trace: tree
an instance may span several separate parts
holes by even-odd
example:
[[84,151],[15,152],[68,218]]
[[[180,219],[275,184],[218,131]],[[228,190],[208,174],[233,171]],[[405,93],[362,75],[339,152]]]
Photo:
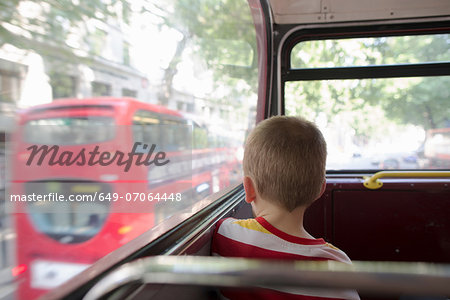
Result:
[[410,85],[407,90],[399,89],[392,96],[393,101],[387,102],[383,105],[387,113],[388,117],[401,123],[407,123],[419,125],[426,129],[431,129],[445,127],[450,113],[450,108],[448,104],[450,97],[450,91],[448,87],[450,86],[450,77],[428,77],[426,78],[420,78],[417,82]]
[[[160,28],[166,27],[174,29],[183,36],[179,41],[171,61],[165,69],[161,88],[159,94],[159,103],[167,103],[168,99],[172,97],[173,81],[177,73],[177,67],[187,46],[195,50],[196,55],[205,64],[207,69],[212,71],[216,88],[227,86],[228,96],[223,98],[227,100],[234,99],[254,93],[257,87],[257,75],[256,60],[257,54],[254,30],[248,30],[254,26],[248,11],[242,9],[243,0],[205,0],[197,1],[181,0],[167,3],[165,8],[150,2],[144,4],[144,11],[160,17]],[[212,96],[212,101],[221,102],[221,99]],[[246,84],[237,84],[242,81]]]
[[0,47],[7,43],[25,50],[32,50],[43,55],[47,55],[57,53],[73,60],[82,58],[74,54],[75,48],[68,44],[70,34],[78,34],[81,32],[89,32],[86,26],[86,21],[91,20],[97,20],[102,22],[106,22],[119,16],[126,22],[130,11],[130,4],[125,0],[111,0],[109,4],[101,0],[79,0],[76,6],[72,0],[48,0],[40,1],[18,0],[2,0],[0,3]]
[[[401,84],[390,88],[384,101],[383,106],[387,113],[388,117],[399,122],[419,125],[426,129],[440,128],[445,126],[445,122],[450,113],[450,107],[447,102],[450,98],[450,77],[434,77],[414,78],[410,80],[405,80],[405,84]],[[449,34],[441,34],[430,36],[410,36],[392,39],[386,44],[389,46],[384,48],[383,57],[388,58],[382,63],[392,63],[393,59],[397,56],[397,63],[409,63],[424,62],[447,61],[450,59]]]

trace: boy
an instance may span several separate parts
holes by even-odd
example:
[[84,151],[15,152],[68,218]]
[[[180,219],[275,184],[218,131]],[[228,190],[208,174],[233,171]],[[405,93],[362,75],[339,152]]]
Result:
[[[282,116],[277,116],[263,121],[257,125],[248,137],[245,147],[243,164],[244,176],[245,201],[251,204],[255,218],[244,220],[229,218],[219,221],[215,230],[212,246],[213,255],[236,257],[305,260],[334,260],[346,263],[352,263],[346,254],[323,240],[312,237],[303,227],[303,218],[306,208],[322,195],[326,186],[325,176],[326,150],[326,143],[319,129],[312,123],[301,118]],[[249,293],[244,291],[224,292],[224,296],[233,299],[243,299],[249,297],[267,299],[360,299],[355,291],[335,291],[303,289],[284,291],[260,289]]]

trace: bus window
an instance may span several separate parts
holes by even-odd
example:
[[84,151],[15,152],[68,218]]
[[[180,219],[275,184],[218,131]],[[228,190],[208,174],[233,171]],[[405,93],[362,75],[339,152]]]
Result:
[[[62,243],[69,244],[81,243],[86,241],[95,236],[102,228],[106,221],[111,203],[107,202],[83,202],[58,202],[54,203],[48,202],[32,202],[28,203],[28,210],[30,218],[36,229],[40,232],[53,239]],[[111,192],[110,185],[106,184],[87,182],[49,182],[29,182],[25,185],[25,189],[30,193],[65,193],[68,198],[72,194],[78,197],[81,197],[77,195],[92,195],[96,192],[102,192],[106,193]]]
[[159,145],[160,137],[160,133],[158,129],[160,122],[160,116],[155,113],[148,111],[142,110],[138,110],[133,117],[133,129],[134,141],[139,142],[144,142],[148,144],[152,144]]
[[114,138],[115,134],[115,123],[113,118],[107,117],[89,116],[87,117],[65,117],[31,120],[24,125],[24,140],[29,143],[40,144],[62,144],[66,145],[71,144],[85,144],[108,141]]
[[207,148],[208,146],[208,133],[206,129],[197,125],[198,124],[194,124],[193,131],[193,147],[194,149],[198,149]]
[[163,148],[167,151],[172,151],[191,150],[191,143],[190,141],[191,133],[189,132],[190,126],[189,127],[185,121],[166,117],[162,119],[161,132],[162,142]]
[[[251,5],[245,0],[186,0],[161,3],[155,0],[141,1],[122,0],[116,1],[81,0],[68,2],[64,5],[48,0],[38,2],[6,0],[0,5],[7,10],[0,26],[0,98],[0,133],[10,132],[12,142],[6,146],[10,171],[5,177],[15,182],[7,182],[6,199],[24,199],[23,203],[6,200],[7,208],[1,216],[0,232],[11,232],[14,238],[0,241],[5,263],[0,268],[2,272],[20,265],[26,268],[4,287],[14,299],[36,299],[103,257],[173,216],[185,212],[194,213],[202,208],[197,203],[214,193],[239,184],[241,165],[238,152],[242,152],[243,136],[255,122],[259,68],[257,40]],[[30,196],[56,193],[63,201],[26,201]],[[34,162],[45,156],[41,164],[26,165],[30,153],[28,148],[37,150]],[[214,146],[208,143],[210,137],[221,136],[222,142]],[[164,152],[159,157],[161,167],[149,162],[160,152]],[[80,196],[80,201],[68,201],[68,196]],[[192,123],[202,124],[201,130],[193,129]],[[95,197],[95,201],[81,201],[82,197]],[[50,189],[58,185],[62,187],[56,192]],[[148,146],[156,143],[153,154]]]
[[[448,167],[448,158],[450,149],[443,144],[432,146],[440,149],[441,159],[432,151],[424,151],[424,148],[430,149],[431,136],[428,132],[450,127],[448,116],[450,112],[449,97],[450,76],[433,76],[433,70],[427,71],[426,76],[414,76],[407,70],[396,76],[392,76],[390,67],[401,68],[420,65],[424,70],[433,64],[450,61],[450,36],[446,34],[429,35],[322,40],[303,41],[292,48],[290,65],[293,71],[298,71],[301,77],[300,81],[287,81],[285,85],[285,110],[287,115],[300,115],[316,122],[324,133],[328,144],[327,170],[378,169],[442,169]],[[310,72],[319,67],[321,74]],[[346,75],[338,74],[332,72],[344,72],[350,70]]]
[[434,35],[398,36],[371,38],[359,38],[328,40],[321,40],[298,43],[292,50],[291,55],[291,68],[295,69],[306,68],[323,68],[340,67],[401,64],[446,62],[450,60],[449,38],[449,34],[436,34]]

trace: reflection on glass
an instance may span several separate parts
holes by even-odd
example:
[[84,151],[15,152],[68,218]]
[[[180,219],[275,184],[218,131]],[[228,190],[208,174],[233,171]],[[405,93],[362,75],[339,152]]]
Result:
[[[12,279],[5,284],[7,288],[19,283],[17,292],[11,287],[10,297],[20,299],[34,299],[67,280],[94,262],[177,212],[190,209],[198,200],[240,181],[242,145],[246,131],[254,122],[258,70],[255,32],[248,2],[243,0],[200,1],[107,1],[87,0],[58,2],[45,0],[41,2],[4,0],[1,5],[3,14],[0,33],[0,121],[1,130],[12,134],[10,152],[8,158],[12,172],[7,177],[17,179],[6,194],[30,195],[49,192],[59,182],[65,181],[62,194],[92,195],[104,191],[123,196],[128,192],[131,200],[136,200],[136,211],[124,211],[130,204],[125,200],[114,202],[105,200],[101,203],[12,203],[12,210],[3,213],[1,226],[15,238],[0,241],[7,250],[2,266]],[[127,173],[117,166],[73,166],[70,170],[63,166],[24,166],[27,156],[26,147],[34,145],[60,145],[60,151],[79,151],[84,148],[117,146],[104,152],[131,151],[134,142],[151,144],[156,141],[156,151],[166,151],[172,162],[165,168],[135,166]],[[16,124],[13,116],[3,117],[20,109]],[[141,144],[135,152],[143,154],[147,151]],[[70,180],[87,182],[81,187]],[[149,203],[149,191],[156,193],[151,195],[153,202]],[[99,185],[102,191],[93,191]]]

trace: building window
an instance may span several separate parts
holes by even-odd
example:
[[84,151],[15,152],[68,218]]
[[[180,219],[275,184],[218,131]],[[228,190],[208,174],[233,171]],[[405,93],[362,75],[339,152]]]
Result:
[[77,81],[75,77],[64,74],[58,73],[51,73],[50,76],[50,83],[52,90],[54,100],[55,98],[61,98],[76,97],[77,85]]
[[97,28],[90,38],[90,45],[91,51],[94,55],[101,56],[106,45],[106,41],[107,33],[103,30]]
[[137,98],[137,91],[129,89],[123,88],[122,91],[122,96],[127,97]]
[[184,107],[185,107],[183,102],[179,101],[177,101],[177,110],[180,111],[184,111]]
[[111,85],[99,82],[92,82],[92,96],[96,97],[97,96],[110,96],[111,94]]
[[125,42],[123,44],[123,64],[129,66],[130,66],[130,47],[129,43]]
[[20,86],[20,79],[18,74],[17,73],[7,72],[2,72],[2,70],[0,70],[0,102],[17,102],[19,98]]

